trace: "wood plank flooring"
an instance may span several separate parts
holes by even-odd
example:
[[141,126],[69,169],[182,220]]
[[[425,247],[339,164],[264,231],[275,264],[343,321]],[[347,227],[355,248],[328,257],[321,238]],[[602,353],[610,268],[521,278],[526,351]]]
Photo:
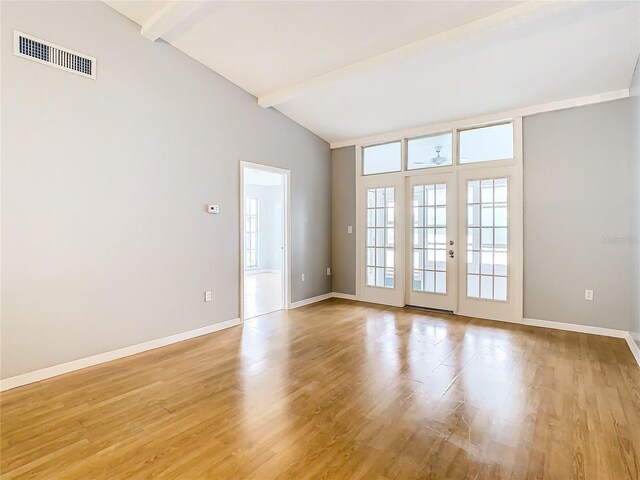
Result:
[[1,478],[92,479],[148,478],[169,479],[416,479],[640,479],[640,370],[623,340],[365,304],[334,299],[287,312],[279,312],[256,318],[234,328],[2,393],[1,397]]

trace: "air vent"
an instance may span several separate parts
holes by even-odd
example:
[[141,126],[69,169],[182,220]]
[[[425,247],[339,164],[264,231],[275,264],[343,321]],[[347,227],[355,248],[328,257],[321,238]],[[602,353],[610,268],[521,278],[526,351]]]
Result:
[[17,31],[14,32],[15,50],[14,55],[67,71],[75,74],[94,79],[96,78],[96,59],[92,57],[53,44],[36,38]]

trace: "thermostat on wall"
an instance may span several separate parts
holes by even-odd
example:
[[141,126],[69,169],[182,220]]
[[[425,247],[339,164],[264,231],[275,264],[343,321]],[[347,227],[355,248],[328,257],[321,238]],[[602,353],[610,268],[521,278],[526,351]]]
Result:
[[220,213],[220,209],[219,205],[208,205],[208,213],[214,214],[218,214]]

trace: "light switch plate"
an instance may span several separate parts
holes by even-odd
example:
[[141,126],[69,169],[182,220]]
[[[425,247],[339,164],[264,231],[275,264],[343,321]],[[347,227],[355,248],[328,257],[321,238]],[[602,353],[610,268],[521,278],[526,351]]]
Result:
[[205,294],[205,302],[211,302],[212,298],[212,292],[210,291],[206,291]]
[[353,228],[350,224],[348,227],[348,234],[352,234],[353,232]]
[[593,290],[585,290],[585,300],[593,301]]

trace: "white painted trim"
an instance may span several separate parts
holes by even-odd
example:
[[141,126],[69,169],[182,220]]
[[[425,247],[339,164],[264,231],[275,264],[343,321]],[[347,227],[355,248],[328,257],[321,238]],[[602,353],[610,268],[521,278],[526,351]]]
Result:
[[610,337],[621,338],[625,338],[629,335],[627,331],[600,327],[575,324],[528,318],[523,318],[523,324],[526,325],[561,330],[574,332],[591,334]]
[[312,297],[306,299],[291,303],[290,309],[294,309],[322,301],[332,298],[334,294],[332,292],[324,294],[318,296]]
[[332,294],[333,298],[343,299],[350,300],[358,300],[358,299],[357,295],[352,294],[348,294],[337,292],[333,292]]
[[507,8],[486,16],[391,50],[316,76],[300,82],[263,95],[258,98],[258,104],[264,108],[276,106],[315,89],[352,76],[372,68],[379,67],[410,56],[439,44],[456,42],[463,39],[470,40],[472,36],[506,22],[513,23],[524,20],[543,7],[551,5],[555,8],[569,8],[568,4],[559,7],[555,2],[542,1],[538,2],[529,1]]
[[412,129],[398,130],[386,133],[330,143],[330,148],[334,149],[349,146],[375,144],[385,142],[394,141],[404,137],[418,137],[473,125],[477,125],[553,111],[583,106],[616,100],[629,97],[629,89],[618,90],[581,97],[525,107],[504,112],[500,112],[464,119],[448,122],[417,127]]
[[632,354],[634,357],[639,367],[640,367],[640,349],[634,340],[634,339],[631,333],[627,332],[627,334],[625,337]]
[[3,391],[43,380],[60,375],[147,351],[212,333],[242,324],[240,319],[236,318],[185,332],[118,349],[56,365],[20,375],[0,380],[0,391]]
[[204,4],[201,2],[188,2],[177,1],[173,2],[169,2],[141,26],[141,35],[153,42],[165,35],[181,23]]
[[291,194],[291,174],[290,170],[241,160],[239,163],[240,169],[239,203],[240,207],[239,211],[240,259],[239,284],[240,292],[239,305],[240,317],[244,322],[244,279],[245,265],[244,258],[245,240],[244,199],[244,169],[248,168],[278,174],[284,176],[283,189],[283,195],[284,221],[283,230],[284,249],[282,271],[282,280],[283,309],[291,309],[291,303]]

